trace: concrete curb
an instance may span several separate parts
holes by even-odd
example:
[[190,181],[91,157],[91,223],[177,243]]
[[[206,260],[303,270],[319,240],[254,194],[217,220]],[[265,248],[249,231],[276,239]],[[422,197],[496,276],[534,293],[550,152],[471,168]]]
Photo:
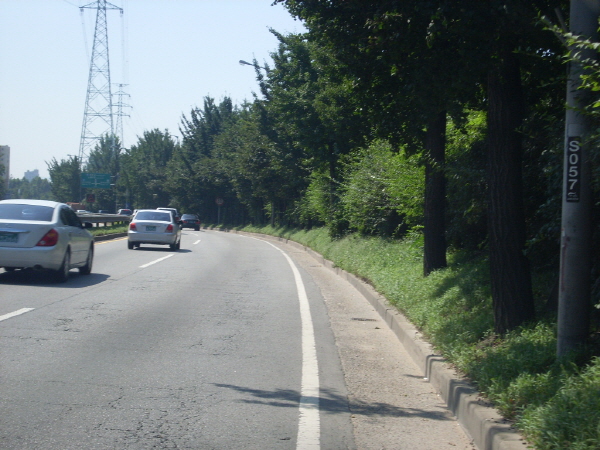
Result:
[[[429,381],[437,390],[447,406],[470,436],[479,450],[523,450],[527,448],[526,441],[495,409],[487,405],[480,397],[476,389],[464,379],[459,377],[442,356],[436,355],[432,346],[421,338],[421,333],[394,307],[390,305],[384,297],[375,291],[372,287],[355,276],[337,267],[331,262],[315,251],[296,242],[283,238],[260,234],[261,238],[279,241],[305,251],[321,264],[345,279],[365,297],[390,327],[401,343]],[[258,234],[232,231],[239,234],[256,235]]]

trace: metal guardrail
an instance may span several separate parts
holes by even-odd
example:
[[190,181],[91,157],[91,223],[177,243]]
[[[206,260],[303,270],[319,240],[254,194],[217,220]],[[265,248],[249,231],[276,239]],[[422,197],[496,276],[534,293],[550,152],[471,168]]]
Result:
[[116,224],[121,223],[129,223],[132,217],[130,216],[115,214],[86,213],[76,213],[82,222],[89,222],[97,226],[104,226]]

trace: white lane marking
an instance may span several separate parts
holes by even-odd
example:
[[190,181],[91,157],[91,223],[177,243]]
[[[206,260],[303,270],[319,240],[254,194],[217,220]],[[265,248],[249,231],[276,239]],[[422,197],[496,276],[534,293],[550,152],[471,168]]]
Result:
[[198,240],[194,242],[193,245],[195,245],[201,242],[201,240]]
[[36,308],[23,308],[16,311],[0,316],[0,321],[4,321],[5,320],[19,315],[24,314],[35,309]]
[[313,324],[307,294],[299,272],[292,260],[285,252],[267,241],[263,241],[272,246],[282,253],[288,262],[294,275],[299,301],[302,331],[302,352],[303,358],[301,388],[301,397],[299,405],[299,423],[296,450],[312,450],[320,448],[320,416],[319,408],[320,394],[319,373]]
[[157,263],[166,259],[173,256],[173,254],[170,254],[166,256],[158,259],[146,264],[140,266],[140,268],[145,268]]

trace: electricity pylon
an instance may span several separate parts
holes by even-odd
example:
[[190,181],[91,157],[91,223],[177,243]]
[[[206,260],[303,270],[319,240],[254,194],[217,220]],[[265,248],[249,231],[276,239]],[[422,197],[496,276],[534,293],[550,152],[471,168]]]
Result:
[[115,132],[119,138],[121,145],[124,145],[123,124],[122,117],[129,117],[129,115],[123,112],[123,108],[131,108],[131,105],[123,103],[123,97],[125,96],[130,97],[130,95],[124,92],[123,88],[128,85],[124,84],[118,84],[120,90],[115,94],[118,100],[115,106],[117,107]]
[[85,9],[96,9],[97,11],[86,98],[79,152],[79,162],[82,167],[88,156],[91,148],[103,135],[109,135],[114,142],[114,132],[113,109],[111,85],[106,9],[118,9],[123,15],[123,9],[109,3],[105,0],[97,0],[89,4],[80,7],[81,12]]

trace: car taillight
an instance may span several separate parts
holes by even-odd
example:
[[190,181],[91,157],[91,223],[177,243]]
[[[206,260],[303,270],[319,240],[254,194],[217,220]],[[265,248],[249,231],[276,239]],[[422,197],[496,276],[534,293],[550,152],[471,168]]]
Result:
[[48,247],[53,246],[57,244],[59,238],[59,234],[58,233],[55,229],[52,229],[46,233],[38,242],[36,246]]
[[135,223],[130,223],[129,228],[130,230],[137,231],[137,228]]
[[172,232],[173,230],[173,226],[174,225],[170,224],[166,227],[166,232]]

